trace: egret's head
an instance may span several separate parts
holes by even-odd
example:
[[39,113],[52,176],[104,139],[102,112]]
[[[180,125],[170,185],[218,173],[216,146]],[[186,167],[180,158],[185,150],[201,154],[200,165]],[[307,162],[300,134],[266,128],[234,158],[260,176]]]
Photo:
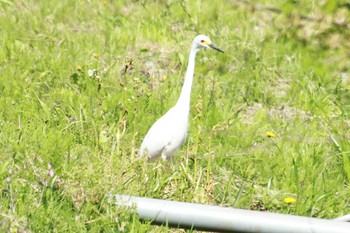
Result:
[[220,52],[225,53],[213,43],[211,42],[210,38],[204,35],[197,35],[193,41],[193,44],[197,50],[205,48],[208,48],[216,50]]

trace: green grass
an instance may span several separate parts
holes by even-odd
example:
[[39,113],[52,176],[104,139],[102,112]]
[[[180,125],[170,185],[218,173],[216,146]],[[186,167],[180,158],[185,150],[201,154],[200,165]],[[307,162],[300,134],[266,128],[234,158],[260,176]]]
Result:
[[[343,1],[331,1],[322,5],[308,1],[261,1],[256,5],[238,1],[0,1],[0,179],[1,185],[0,208],[0,232],[163,232],[168,228],[152,226],[103,199],[106,193],[125,194],[291,214],[330,219],[350,212],[350,130],[350,97],[348,84],[342,82],[341,76],[347,73],[350,67],[349,39],[349,11]],[[197,55],[188,139],[175,156],[173,165],[159,161],[149,164],[138,157],[138,148],[149,127],[175,103],[181,89],[191,41],[199,33],[208,35],[226,54],[221,54],[211,51],[202,51]],[[287,197],[296,198],[296,203],[289,205],[282,200]],[[260,6],[269,6],[280,10],[278,14]],[[276,137],[266,137],[268,131],[274,132]],[[324,19],[315,22],[312,17]]]

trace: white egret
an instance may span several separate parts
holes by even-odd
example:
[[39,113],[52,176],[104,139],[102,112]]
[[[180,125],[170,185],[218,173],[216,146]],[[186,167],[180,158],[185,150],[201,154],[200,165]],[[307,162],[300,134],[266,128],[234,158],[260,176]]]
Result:
[[176,104],[164,115],[155,122],[149,130],[144,139],[141,145],[140,154],[142,156],[148,156],[149,160],[154,160],[160,158],[160,157],[165,160],[172,160],[172,157],[177,150],[183,143],[187,135],[188,125],[188,121],[190,106],[190,98],[193,78],[195,65],[195,57],[197,52],[201,49],[210,48],[223,53],[224,52],[211,42],[209,37],[202,35],[198,35],[193,40],[189,56],[188,65],[183,85],[180,96]]

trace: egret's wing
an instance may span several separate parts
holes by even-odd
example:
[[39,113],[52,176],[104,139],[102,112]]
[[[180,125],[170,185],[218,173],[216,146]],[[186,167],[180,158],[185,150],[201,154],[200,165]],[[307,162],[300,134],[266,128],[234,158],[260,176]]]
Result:
[[171,112],[170,109],[167,113],[156,121],[149,130],[144,139],[141,145],[141,155],[147,151],[147,155],[151,158],[160,156],[164,148],[171,140],[171,129],[169,129],[170,124],[169,123],[171,120]]
[[141,145],[141,156],[147,149],[147,154],[151,159],[155,159],[161,156],[163,152],[168,156],[172,156],[176,151],[182,144],[186,136],[187,132],[187,122],[188,114],[183,113],[179,108],[173,107],[163,116],[154,123],[146,135]]

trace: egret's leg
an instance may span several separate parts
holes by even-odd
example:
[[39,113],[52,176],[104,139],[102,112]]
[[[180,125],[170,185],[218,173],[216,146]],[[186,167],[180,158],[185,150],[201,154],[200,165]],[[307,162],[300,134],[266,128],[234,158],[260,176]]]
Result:
[[161,155],[161,157],[165,162],[167,159],[166,148],[163,148]]
[[173,163],[173,156],[169,156],[169,158],[168,156],[166,160],[172,163]]

